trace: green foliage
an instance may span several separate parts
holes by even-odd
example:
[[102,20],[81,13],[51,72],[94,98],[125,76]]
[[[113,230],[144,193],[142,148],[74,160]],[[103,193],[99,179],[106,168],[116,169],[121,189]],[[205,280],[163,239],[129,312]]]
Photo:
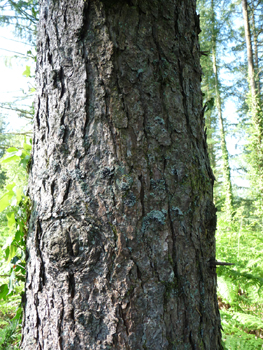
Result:
[[[21,296],[24,289],[26,256],[25,255],[25,248],[27,229],[27,223],[30,212],[30,201],[26,195],[27,177],[27,168],[30,161],[30,155],[31,145],[25,141],[21,148],[20,141],[20,136],[7,135],[3,134],[4,125],[1,118],[0,123],[0,159],[5,152],[5,156],[0,165],[0,244],[2,248],[0,254],[0,349],[18,349],[20,335],[22,310],[21,305]],[[27,79],[32,81],[34,77],[34,67],[36,59],[36,52],[34,48],[36,41],[36,31],[38,19],[38,0],[0,0],[0,26],[8,26],[8,30],[12,30],[19,39],[29,46],[26,55],[16,53],[14,57],[26,59],[26,65],[23,74]],[[32,100],[32,95],[35,91],[34,83],[28,83],[29,93],[23,91],[23,97],[16,97],[15,101],[9,102],[5,101],[0,104],[1,112],[15,111],[20,116],[31,122],[34,114],[34,109],[33,102],[29,105]],[[11,143],[14,147],[9,147]],[[31,64],[33,58],[33,66]]]
[[39,13],[38,4],[38,0],[11,0],[3,1],[5,0],[0,0],[0,8],[1,12],[0,19],[0,25],[7,25],[13,27],[15,30],[16,35],[30,42],[31,44],[35,42],[38,18]]
[[223,214],[219,215],[217,238],[217,260],[235,263],[235,267],[220,267],[217,269],[218,277],[218,292],[223,301],[223,305],[221,309],[221,315],[223,330],[223,337],[225,349],[262,349],[263,344],[263,340],[259,337],[263,335],[263,323],[262,319],[263,311],[263,263],[262,259],[263,243],[262,235],[260,226],[256,224],[256,220],[253,220],[250,214],[246,215],[246,207],[240,207],[236,213],[235,220],[230,224],[225,219]]
[[26,68],[24,72],[23,73],[24,76],[26,77],[30,77],[31,71],[31,67],[30,66],[26,66]]
[[[9,116],[10,110],[16,112],[18,116],[26,119],[32,122],[34,113],[33,94],[35,90],[34,83],[34,73],[36,58],[36,40],[38,16],[39,12],[38,7],[38,0],[0,0],[0,26],[8,26],[8,29],[13,31],[16,37],[18,37],[20,43],[29,46],[29,49],[26,54],[19,52],[15,49],[12,57],[5,57],[11,67],[11,63],[14,58],[17,60],[14,64],[21,63],[21,59],[26,60],[26,65],[23,74],[28,80],[28,91],[21,90],[21,93],[10,101],[5,101],[0,103],[0,111],[8,116]],[[8,137],[0,132],[0,140]],[[1,184],[1,176],[0,178],[0,186]]]
[[206,111],[207,111],[211,110],[212,112],[214,105],[214,97],[210,98],[208,101],[207,100],[205,105],[206,107]]
[[260,96],[258,95],[253,98],[252,97],[251,93],[249,93],[246,100],[248,107],[248,116],[250,116],[250,120],[246,128],[247,134],[246,142],[244,152],[244,156],[248,174],[247,176],[250,181],[251,186],[250,191],[250,195],[254,200],[254,205],[256,209],[256,214],[261,217],[263,210],[263,202],[262,198],[263,192],[263,113],[262,102]]
[[[28,162],[30,159],[30,153],[32,146],[25,143],[23,145],[23,149],[19,149],[15,147],[9,147],[11,148],[7,149],[7,153],[4,159],[2,159],[1,163],[3,164],[11,162],[15,160],[19,160],[19,166],[22,166],[25,170],[27,167]],[[1,198],[0,201],[1,203]]]
[[231,313],[221,310],[220,314],[221,314],[222,325],[224,330],[223,335],[223,343],[225,350],[261,350],[263,345],[263,340],[260,338],[256,338],[254,334],[250,334],[240,329],[240,322],[236,320],[236,319],[232,317]]
[[[218,275],[218,293],[219,291],[224,345],[224,349],[263,349],[263,264],[262,260],[263,242],[262,233],[263,223],[262,219],[263,209],[263,150],[262,146],[263,134],[262,96],[257,96],[257,101],[253,101],[248,93],[249,87],[247,80],[246,46],[243,27],[233,22],[240,14],[240,1],[198,0],[198,12],[200,13],[201,27],[200,41],[201,51],[208,54],[201,56],[201,61],[203,73],[202,90],[205,94],[204,96],[206,109],[205,116],[206,120],[208,148],[212,167],[217,179],[214,195],[219,214],[217,237],[217,260],[235,263],[234,267],[221,266],[217,269]],[[222,59],[218,61],[219,67],[232,74],[234,83],[226,88],[219,86],[223,104],[227,94],[238,97],[240,122],[234,130],[241,140],[247,140],[247,145],[241,144],[244,155],[238,162],[237,168],[250,179],[250,190],[242,193],[246,198],[237,197],[237,193],[241,193],[240,188],[235,194],[233,212],[233,218],[230,224],[223,211],[226,203],[226,194],[223,188],[226,184],[226,180],[223,176],[220,166],[224,161],[224,154],[219,152],[219,138],[218,127],[215,116],[216,110],[211,102],[216,96],[213,82],[214,78],[212,55],[212,41],[216,37],[216,50],[219,58],[224,56],[232,50],[231,59],[226,64]],[[252,0],[249,4],[253,45],[255,50],[260,43],[262,17],[262,2]],[[256,73],[261,71],[262,57],[254,62]],[[263,76],[259,73],[256,77],[259,81]],[[216,15],[211,14],[213,6]],[[258,48],[258,55],[263,55]]]
[[[15,289],[15,285],[25,281],[25,252],[26,244],[27,224],[31,205],[28,197],[23,193],[23,189],[14,183],[6,185],[6,189],[3,195],[0,199],[0,212],[6,210],[6,216],[10,234],[3,248],[5,255],[5,259],[8,264],[5,268],[4,272],[9,275],[9,280],[8,284],[5,283],[0,286],[0,298],[6,299],[9,295],[13,293]],[[19,150],[14,147],[8,149],[6,157],[2,161],[2,163],[7,163],[19,160],[19,166],[25,169],[30,158],[31,145],[24,143],[23,146],[23,150]]]
[[212,169],[217,180],[215,184],[215,202],[222,201],[222,192],[224,197],[224,202],[222,207],[228,214],[228,220],[232,220],[232,212],[233,200],[232,187],[230,174],[229,157],[226,142],[226,132],[225,121],[223,117],[224,95],[226,88],[221,84],[220,73],[220,54],[223,45],[221,25],[227,18],[227,14],[222,9],[222,1],[214,0],[199,0],[197,4],[200,15],[200,22],[202,30],[200,34],[201,62],[203,74],[202,81],[202,89],[205,102],[204,110],[207,133],[207,141],[210,160]]
[[[12,147],[8,149],[2,163],[3,165],[12,169],[7,169],[7,174],[12,178],[13,183],[7,184],[0,199],[0,211],[5,215],[1,217],[2,225],[0,235],[0,242],[2,246],[2,250],[0,254],[1,263],[0,276],[0,307],[3,314],[0,314],[0,320],[4,320],[3,330],[0,323],[0,350],[13,349],[18,349],[18,345],[20,337],[22,309],[21,300],[25,278],[26,256],[25,252],[26,246],[27,224],[31,208],[31,204],[29,199],[25,193],[25,186],[27,177],[26,172],[27,165],[30,159],[31,145],[24,142],[22,150],[16,147]],[[6,317],[1,304],[1,300],[8,306],[14,316],[10,319]]]
[[10,323],[3,329],[0,329],[0,350],[18,350],[19,348],[19,344],[21,337],[20,333],[21,325],[19,321],[20,320],[14,319],[8,322]]

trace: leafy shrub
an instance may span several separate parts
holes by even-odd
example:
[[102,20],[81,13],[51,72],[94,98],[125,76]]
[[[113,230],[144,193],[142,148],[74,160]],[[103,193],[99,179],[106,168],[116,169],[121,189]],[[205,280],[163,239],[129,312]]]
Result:
[[[0,257],[2,262],[0,272],[0,298],[5,302],[6,308],[13,313],[11,319],[2,307],[2,311],[0,329],[0,350],[17,349],[20,337],[22,312],[21,297],[24,289],[26,257],[25,255],[27,228],[27,223],[30,213],[30,203],[29,198],[25,195],[26,189],[26,171],[30,158],[31,145],[24,143],[22,151],[15,147],[9,148],[5,157],[2,161],[3,165],[11,162],[15,163],[15,175],[12,183],[7,184],[0,199],[0,212],[6,214],[1,216],[2,222],[0,242],[3,247]],[[17,177],[18,169],[23,168],[22,177]],[[16,178],[19,181],[15,182]]]
[[[234,263],[234,267],[221,266],[217,269],[218,277],[218,293],[222,299],[221,306],[221,315],[223,331],[223,344],[225,349],[232,350],[246,350],[263,349],[263,275],[263,263],[262,259],[263,243],[263,237],[258,225],[249,223],[245,225],[243,220],[237,220],[232,223],[226,222],[223,213],[218,217],[217,248],[217,260]],[[228,305],[227,309],[224,305]]]

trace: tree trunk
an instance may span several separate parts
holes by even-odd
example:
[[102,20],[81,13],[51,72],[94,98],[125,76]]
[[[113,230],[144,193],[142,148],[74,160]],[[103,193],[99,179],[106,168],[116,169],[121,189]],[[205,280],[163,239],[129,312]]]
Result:
[[250,26],[249,22],[248,11],[247,0],[242,0],[242,7],[244,23],[245,35],[247,51],[248,69],[248,74],[250,87],[252,98],[253,99],[257,98],[256,97],[256,88],[255,75],[253,57],[253,52],[251,39]]
[[[200,25],[202,30],[199,36],[199,43],[202,54],[200,59],[202,70],[202,82],[201,86],[204,97],[205,95],[206,105],[205,120],[205,128],[207,136],[207,142],[210,165],[215,176],[217,179],[220,171],[217,162],[218,145],[217,134],[218,122],[216,114],[215,115],[213,105],[215,98],[213,65],[213,61],[208,53],[211,52],[211,40],[212,32],[211,25],[212,27],[211,18],[211,2],[207,0],[199,0],[197,3],[197,11],[200,15]],[[213,191],[214,203],[217,203],[221,194],[221,183],[216,182]]]
[[232,220],[233,212],[233,199],[231,179],[229,160],[229,156],[227,148],[225,136],[224,123],[222,113],[222,108],[221,97],[220,93],[218,72],[217,63],[216,45],[217,41],[217,36],[215,24],[215,17],[214,4],[213,0],[211,0],[211,12],[212,16],[211,20],[212,28],[212,55],[213,61],[214,83],[216,101],[216,105],[218,114],[220,133],[220,139],[222,156],[223,168],[222,166],[223,177],[225,192],[226,199],[225,200],[225,210],[227,214],[229,222]]
[[216,274],[214,266],[216,217],[212,196],[213,176],[209,163],[205,139],[202,100],[200,86],[201,74],[198,43],[199,21],[195,11],[195,0],[158,0],[111,0],[41,0],[40,7],[37,76],[38,81],[33,158],[30,179],[30,194],[33,204],[27,243],[28,251],[26,297],[22,345],[23,350],[74,349],[128,349],[132,350],[191,349],[221,349],[220,321],[216,293]]
[[251,38],[250,27],[247,2],[246,0],[242,0],[242,4],[244,23],[246,42],[247,49],[248,71],[249,84],[251,95],[251,99],[247,101],[250,108],[252,119],[250,134],[250,148],[249,161],[251,165],[250,177],[254,188],[257,199],[256,205],[259,209],[259,215],[263,214],[262,213],[263,207],[263,202],[262,198],[263,194],[263,149],[262,145],[263,139],[263,129],[262,108],[262,104],[260,100],[259,92],[256,88],[256,83],[254,67],[253,52]]
[[259,66],[258,47],[258,32],[256,28],[255,19],[255,4],[254,0],[251,2],[252,10],[252,17],[251,15],[252,23],[253,40],[254,44],[254,55],[255,71],[256,89],[259,96],[260,94],[260,70]]

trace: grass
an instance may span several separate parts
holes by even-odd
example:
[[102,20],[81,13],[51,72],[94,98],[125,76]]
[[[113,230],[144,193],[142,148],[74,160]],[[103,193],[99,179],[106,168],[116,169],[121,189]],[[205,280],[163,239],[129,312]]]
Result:
[[2,300],[0,303],[0,350],[12,350],[19,349],[19,345],[21,338],[21,324],[20,320],[15,319],[16,311],[20,303],[20,297],[17,295],[13,295],[8,302]]

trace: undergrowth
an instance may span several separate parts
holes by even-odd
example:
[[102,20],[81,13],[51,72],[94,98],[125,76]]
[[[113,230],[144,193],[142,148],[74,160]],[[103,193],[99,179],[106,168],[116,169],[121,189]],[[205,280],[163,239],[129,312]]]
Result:
[[25,253],[27,229],[27,223],[30,213],[30,202],[26,194],[27,175],[26,170],[30,157],[31,145],[24,142],[22,149],[12,147],[8,149],[4,158],[1,162],[7,171],[9,183],[5,187],[0,196],[0,244],[2,248],[0,251],[0,263],[1,261],[0,273],[0,350],[18,350],[21,337],[22,306],[21,301],[24,288],[25,274],[25,263],[26,265]]
[[255,221],[246,222],[244,217],[239,217],[231,224],[226,221],[224,214],[218,215],[217,244],[217,260],[221,261],[234,263],[236,265],[228,267],[223,266],[217,267],[219,303],[223,330],[223,340],[225,349],[230,350],[250,350],[263,349],[263,262],[262,258],[263,248],[263,242],[262,231],[259,225],[255,225]]

